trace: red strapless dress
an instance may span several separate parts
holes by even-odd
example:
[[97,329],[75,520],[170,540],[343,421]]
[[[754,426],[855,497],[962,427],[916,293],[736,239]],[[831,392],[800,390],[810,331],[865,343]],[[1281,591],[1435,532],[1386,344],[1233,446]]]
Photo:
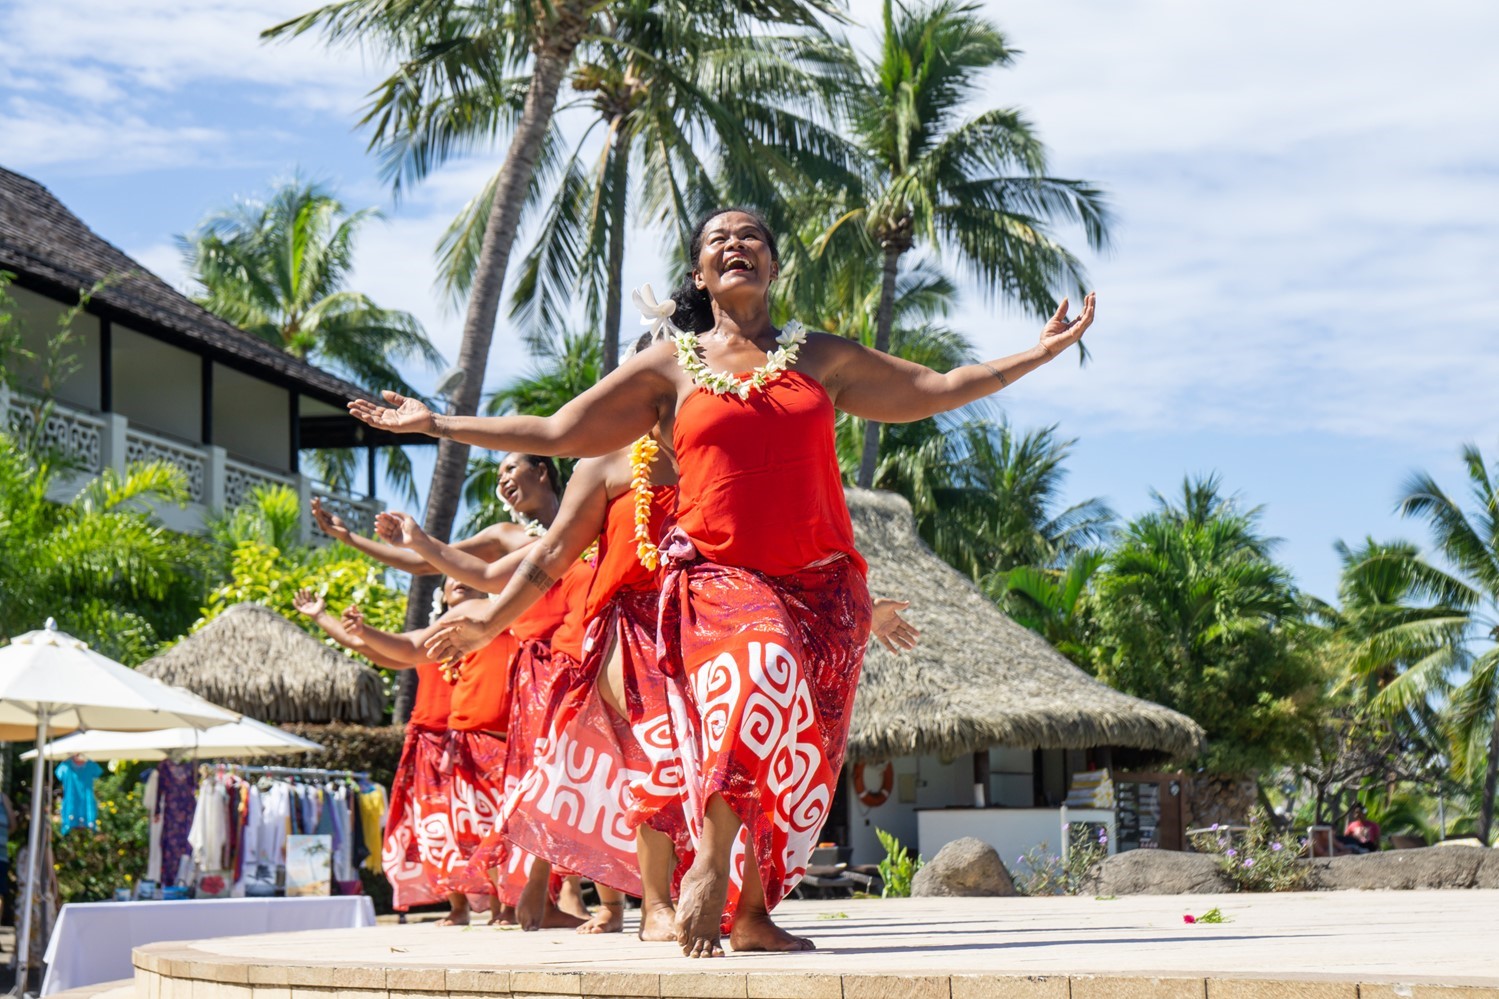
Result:
[[745,400],[698,389],[683,402],[675,419],[675,448],[681,470],[677,527],[665,542],[660,623],[660,666],[666,677],[672,710],[672,731],[684,768],[685,810],[691,836],[700,837],[707,801],[719,793],[745,823],[735,846],[728,914],[735,907],[747,851],[752,845],[768,906],[773,906],[800,881],[830,809],[844,755],[854,697],[869,635],[871,608],[864,561],[856,551],[834,447],[834,407],[818,381],[790,371]]
[[[574,606],[553,644],[555,685],[549,698],[550,726],[507,814],[504,834],[519,848],[610,887],[637,896],[643,894],[633,830],[643,820],[677,841],[679,863],[691,850],[681,809],[680,767],[669,739],[658,738],[668,727],[665,685],[656,665],[656,626],[659,598],[658,573],[639,562],[635,532],[633,491],[622,494],[609,503],[595,571],[584,598]],[[623,658],[627,720],[610,709],[598,692],[598,680],[617,647]],[[658,541],[675,508],[675,488],[658,486],[653,492],[648,536]],[[642,745],[654,732],[661,746]]]

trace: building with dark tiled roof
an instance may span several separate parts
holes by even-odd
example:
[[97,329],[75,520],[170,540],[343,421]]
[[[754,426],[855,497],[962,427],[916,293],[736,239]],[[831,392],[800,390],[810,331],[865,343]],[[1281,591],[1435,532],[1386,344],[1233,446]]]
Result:
[[298,454],[304,448],[369,448],[393,443],[418,445],[427,439],[385,435],[349,417],[344,407],[349,398],[370,396],[367,390],[297,358],[208,312],[94,232],[40,183],[0,167],[0,271],[13,275],[9,287],[27,349],[44,355],[65,314],[88,297],[70,324],[67,375],[49,387],[55,404],[49,415],[35,403],[48,377],[46,362],[11,359],[13,392],[0,391],[0,413],[10,428],[46,419],[45,437],[69,451],[87,473],[149,459],[166,459],[186,472],[193,503],[186,511],[162,510],[163,519],[177,529],[196,530],[209,510],[232,508],[247,499],[257,485],[280,483],[296,488],[306,500],[316,493],[363,524],[372,516],[375,475],[371,455],[367,497],[337,496],[301,475]]

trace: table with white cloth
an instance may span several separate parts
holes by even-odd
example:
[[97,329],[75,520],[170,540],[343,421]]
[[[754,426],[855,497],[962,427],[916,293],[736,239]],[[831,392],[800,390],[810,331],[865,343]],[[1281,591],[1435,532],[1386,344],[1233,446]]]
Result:
[[374,906],[369,896],[335,896],[331,897],[257,898],[81,903],[66,904],[60,912],[45,954],[46,972],[40,995],[49,995],[85,986],[133,977],[132,952],[135,947],[153,943],[308,930],[375,926]]

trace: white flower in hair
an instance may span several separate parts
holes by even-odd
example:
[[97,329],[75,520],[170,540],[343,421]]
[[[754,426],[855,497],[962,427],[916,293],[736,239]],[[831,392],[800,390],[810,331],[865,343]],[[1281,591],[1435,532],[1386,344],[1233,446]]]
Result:
[[649,326],[652,340],[658,340],[667,335],[676,335],[677,329],[670,320],[677,308],[676,302],[670,296],[663,302],[657,302],[651,287],[648,283],[632,292],[632,300],[637,309],[642,313],[641,325]]

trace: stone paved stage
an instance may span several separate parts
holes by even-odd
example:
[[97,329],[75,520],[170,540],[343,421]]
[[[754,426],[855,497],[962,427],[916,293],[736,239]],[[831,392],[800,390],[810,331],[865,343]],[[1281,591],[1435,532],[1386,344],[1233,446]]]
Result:
[[[787,903],[777,914],[790,930],[816,938],[818,952],[792,955],[742,954],[711,961],[688,961],[669,944],[642,944],[629,935],[582,938],[568,931],[522,932],[490,927],[455,929],[419,924],[154,945],[136,950],[137,992],[140,999],[461,999],[474,995],[784,999],[1254,999],[1499,999],[1499,891],[1362,892],[1213,896],[1139,896],[1119,898],[859,900]],[[1200,914],[1217,906],[1228,923],[1185,925],[1183,914]]]

